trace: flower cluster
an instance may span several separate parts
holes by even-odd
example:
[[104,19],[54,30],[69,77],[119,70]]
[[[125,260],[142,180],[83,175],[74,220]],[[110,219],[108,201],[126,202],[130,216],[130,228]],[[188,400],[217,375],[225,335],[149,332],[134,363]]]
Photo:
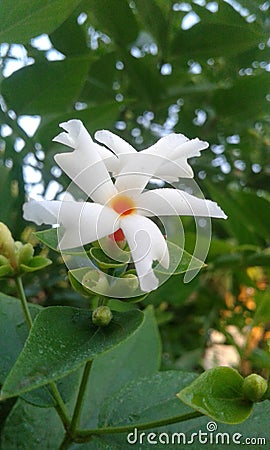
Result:
[[33,221],[37,224],[61,224],[64,228],[64,234],[59,243],[59,250],[73,249],[111,235],[117,240],[126,239],[130,250],[142,291],[148,292],[158,287],[158,280],[152,268],[155,259],[165,268],[169,268],[169,254],[167,244],[161,231],[150,217],[189,215],[194,216],[224,218],[227,217],[217,204],[209,200],[201,199],[175,188],[144,189],[153,176],[168,182],[184,178],[193,178],[193,171],[186,159],[200,155],[200,151],[207,148],[208,144],[196,138],[191,140],[180,134],[171,134],[161,138],[157,143],[145,150],[138,152],[130,145],[118,136],[106,130],[96,131],[95,138],[100,144],[93,141],[81,121],[71,120],[60,125],[64,130],[53,140],[74,149],[74,151],[55,155],[55,160],[60,167],[87,196],[91,201],[76,201],[67,196],[65,201],[30,201],[24,205],[24,219]]

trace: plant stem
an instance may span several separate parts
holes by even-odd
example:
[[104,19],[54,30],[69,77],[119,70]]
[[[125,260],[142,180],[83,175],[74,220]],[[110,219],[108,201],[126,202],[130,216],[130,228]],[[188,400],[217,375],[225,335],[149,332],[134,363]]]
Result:
[[66,430],[67,428],[68,430],[70,423],[70,421],[66,411],[66,408],[63,400],[58,390],[57,386],[55,382],[51,382],[49,383],[50,389],[50,393],[52,396],[55,402],[55,408]]
[[136,427],[137,431],[150,429],[167,425],[178,423],[196,418],[203,416],[201,412],[194,411],[194,412],[179,416],[176,416],[172,418],[166,419],[161,419],[156,421],[144,423],[136,425],[137,424],[131,425],[125,425],[117,427],[98,428],[94,429],[82,430],[77,430],[74,440],[77,442],[86,442],[86,440],[91,438],[95,435],[109,434],[120,433],[132,432]]
[[25,294],[22,282],[21,276],[17,276],[15,279],[16,284],[20,299],[27,326],[29,330],[31,329],[32,325],[33,324],[32,319]]
[[[55,382],[49,383],[50,388],[50,392],[55,402],[55,408],[66,430],[69,427],[70,423],[66,410],[64,402],[58,390]],[[17,276],[15,279],[16,284],[21,302],[23,311],[29,332],[32,327],[33,323],[30,312],[23,285],[21,277]]]
[[86,363],[82,377],[80,385],[77,399],[70,427],[70,430],[71,434],[75,432],[77,426],[80,419],[85,391],[86,389],[89,376],[92,364],[92,360],[91,360]]
[[72,439],[67,433],[64,437],[62,442],[59,447],[59,450],[67,450],[72,442]]

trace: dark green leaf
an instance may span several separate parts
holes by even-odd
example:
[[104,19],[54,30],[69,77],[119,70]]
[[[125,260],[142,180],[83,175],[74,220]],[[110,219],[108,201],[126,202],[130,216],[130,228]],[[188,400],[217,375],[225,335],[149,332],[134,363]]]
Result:
[[109,53],[106,53],[98,58],[98,59],[91,64],[86,81],[85,85],[81,93],[80,100],[84,102],[89,102],[92,106],[96,101],[98,105],[102,102],[107,102],[112,101],[115,97],[115,91],[113,88],[113,84],[117,76],[116,65],[117,60],[117,56],[114,51]]
[[120,426],[132,423],[134,427],[154,421],[165,420],[171,421],[175,418],[192,412],[192,410],[184,404],[179,403],[176,397],[179,386],[183,389],[193,381],[196,375],[186,372],[176,371],[158,372],[147,378],[139,378],[126,385],[106,402],[100,413],[99,422],[99,427]]
[[58,380],[76,369],[87,361],[115,346],[129,337],[141,326],[143,319],[143,314],[136,310],[123,313],[115,313],[112,321],[108,327],[100,329],[91,324],[91,311],[68,307],[50,307],[43,310],[35,321],[23,350],[3,385],[2,392],[3,398],[15,396],[44,385],[54,380]]
[[253,120],[255,115],[260,115],[263,111],[267,111],[269,106],[266,100],[266,97],[269,90],[269,81],[268,74],[262,72],[261,74],[248,76],[237,77],[234,82],[226,87],[216,90],[213,99],[213,105],[217,112],[218,117],[224,117],[228,118],[232,116],[233,122],[238,115],[243,121],[243,118]]
[[89,66],[89,59],[86,57],[76,57],[58,61],[38,63],[23,68],[17,71],[7,78],[2,81],[2,93],[9,108],[13,109],[18,114],[49,114],[71,110],[78,97],[84,83]]
[[62,23],[61,26],[54,30],[50,35],[50,39],[55,49],[56,49],[66,56],[73,56],[86,54],[91,51],[87,45],[87,29],[84,27],[79,25],[77,20],[79,11],[78,9]]
[[230,5],[224,2],[218,2],[218,11],[215,13],[211,13],[204,7],[194,4],[192,6],[201,19],[200,22],[187,30],[179,30],[175,36],[172,43],[172,52],[188,59],[204,57],[209,58],[213,57],[234,55],[256,46],[263,40],[268,39],[259,26],[255,23],[248,24],[242,16]]
[[131,9],[126,1],[120,0],[114,0],[113,8],[110,0],[89,0],[86,4],[86,12],[89,12],[94,15],[97,21],[99,29],[109,35],[118,46],[122,47],[135,41],[138,31],[137,24]]
[[42,449],[57,449],[62,441],[64,434],[64,429],[57,413],[54,408],[50,408],[46,409],[33,406],[20,399],[19,399],[14,406],[10,414],[5,423],[5,427],[1,435],[1,448],[8,450],[14,449],[27,450],[38,448]]
[[43,33],[49,33],[55,29],[65,20],[81,1],[82,0],[35,0],[35,3],[31,0],[21,0],[17,2],[13,0],[2,0],[0,4],[1,27],[0,36],[0,41],[11,43],[15,42],[20,43],[26,43],[29,39],[34,37]]
[[[1,362],[0,367],[0,384],[2,384],[22,349],[28,334],[28,331],[20,301],[16,298],[10,297],[0,292],[0,343],[1,341],[0,350],[0,358]],[[33,318],[42,310],[41,306],[29,304],[30,311]]]
[[167,50],[168,27],[168,23],[165,18],[163,12],[155,0],[150,0],[146,1],[142,0],[136,0],[136,8],[144,25],[146,28],[146,30],[150,32],[158,45],[162,50],[164,54]]
[[215,420],[226,423],[231,424],[239,423],[247,419],[252,410],[253,403],[244,399],[242,393],[243,377],[234,369],[227,367],[217,367],[208,370],[201,375],[187,387],[182,390],[177,394],[178,398],[189,406],[200,412],[209,416]]
[[[79,386],[81,380],[82,372],[81,367],[79,369],[71,373],[65,377],[58,381],[56,383],[57,388],[64,402],[67,403],[73,397],[75,397],[78,392]],[[53,407],[55,406],[55,401],[51,393],[49,385],[29,391],[21,395],[21,398],[26,401],[32,405],[44,408]]]

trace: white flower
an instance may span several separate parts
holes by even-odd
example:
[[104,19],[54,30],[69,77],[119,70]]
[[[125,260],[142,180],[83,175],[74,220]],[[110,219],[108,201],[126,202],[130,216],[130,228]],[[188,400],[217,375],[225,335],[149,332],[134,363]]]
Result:
[[[178,189],[166,188],[143,191],[153,175],[162,174],[167,169],[167,177],[192,176],[192,171],[186,161],[188,157],[198,155],[200,150],[207,145],[197,140],[189,141],[181,135],[166,136],[141,154],[137,152],[123,140],[107,131],[96,132],[97,139],[111,147],[116,154],[107,155],[108,150],[93,141],[80,120],[71,120],[60,125],[66,131],[59,134],[54,140],[75,149],[74,151],[55,155],[55,160],[60,167],[93,202],[76,201],[68,199],[64,201],[31,201],[24,204],[24,219],[33,221],[37,224],[61,224],[64,228],[64,234],[59,244],[60,250],[72,249],[92,242],[117,232],[124,235],[129,246],[142,291],[148,292],[158,287],[158,282],[151,265],[155,259],[165,268],[169,268],[169,254],[167,244],[159,228],[149,217],[153,216],[186,215],[208,217],[227,218],[217,204],[209,200],[200,199]],[[118,175],[114,184],[103,161],[111,157],[111,164],[107,167]],[[177,173],[174,161],[169,158],[174,158],[181,163]]]

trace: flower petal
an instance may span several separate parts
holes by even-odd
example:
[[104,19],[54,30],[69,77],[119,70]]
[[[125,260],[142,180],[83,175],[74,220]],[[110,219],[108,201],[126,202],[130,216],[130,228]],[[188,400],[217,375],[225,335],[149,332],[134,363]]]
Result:
[[98,152],[104,163],[108,171],[113,173],[118,173],[119,169],[119,165],[120,161],[118,157],[112,152],[101,145],[100,144],[97,148]]
[[118,156],[121,154],[136,153],[138,152],[127,142],[123,139],[117,135],[109,131],[105,130],[100,130],[96,132],[94,136],[97,141],[105,145],[110,149]]
[[32,201],[24,205],[24,219],[33,221],[39,225],[43,223],[48,224],[60,224],[64,226],[65,230],[64,235],[59,244],[59,249],[63,250],[78,247],[94,241],[110,234],[117,230],[119,226],[118,214],[110,208],[99,204],[83,202],[67,201]]
[[123,167],[116,178],[115,185],[118,191],[124,193],[124,192],[128,195],[133,196],[141,193],[149,181],[153,176],[164,161],[164,158],[158,155],[152,154],[146,154],[142,152],[130,156],[127,162]]
[[118,214],[110,208],[99,204],[84,202],[63,202],[59,214],[58,219],[59,223],[63,225],[65,229],[64,235],[59,244],[59,248],[62,250],[79,247],[97,240],[114,232],[119,228]]
[[71,120],[60,125],[67,133],[61,133],[52,140],[74,148],[74,152],[63,153],[55,155],[55,160],[62,169],[82,190],[96,202],[100,203],[104,203],[110,198],[117,193],[104,163],[99,153],[99,146],[93,142],[89,134],[80,120]]
[[[192,178],[194,174],[192,168],[186,160],[193,157],[200,156],[200,151],[206,149],[209,145],[206,141],[202,141],[197,138],[190,140],[187,139],[167,152],[167,161],[164,161],[164,164],[160,166],[159,170],[158,170],[155,175],[166,181],[170,181],[174,180],[176,181],[180,178]],[[166,155],[163,151],[163,149],[160,149],[165,158]],[[172,138],[172,142],[174,141]]]
[[170,158],[173,151],[187,141],[188,141],[188,138],[182,134],[175,133],[171,133],[161,138],[154,144],[148,148],[142,151],[145,153],[152,154],[157,154]]
[[155,216],[180,215],[197,216],[206,217],[227,218],[227,217],[220,207],[214,202],[196,197],[181,190],[168,188],[164,188],[162,189],[156,189],[142,193],[136,200],[136,204],[139,212],[147,216],[157,215]]
[[169,266],[169,253],[165,239],[161,232],[155,223],[145,217],[137,215],[132,215],[121,219],[120,224],[129,245],[139,280],[141,289],[146,292],[149,292],[158,287],[158,280],[155,275],[152,266],[153,260],[158,260],[163,267],[168,268]]
[[34,222],[38,225],[45,224],[57,224],[57,218],[59,214],[60,208],[61,210],[62,201],[33,201],[26,202],[23,206],[23,216],[25,220]]

